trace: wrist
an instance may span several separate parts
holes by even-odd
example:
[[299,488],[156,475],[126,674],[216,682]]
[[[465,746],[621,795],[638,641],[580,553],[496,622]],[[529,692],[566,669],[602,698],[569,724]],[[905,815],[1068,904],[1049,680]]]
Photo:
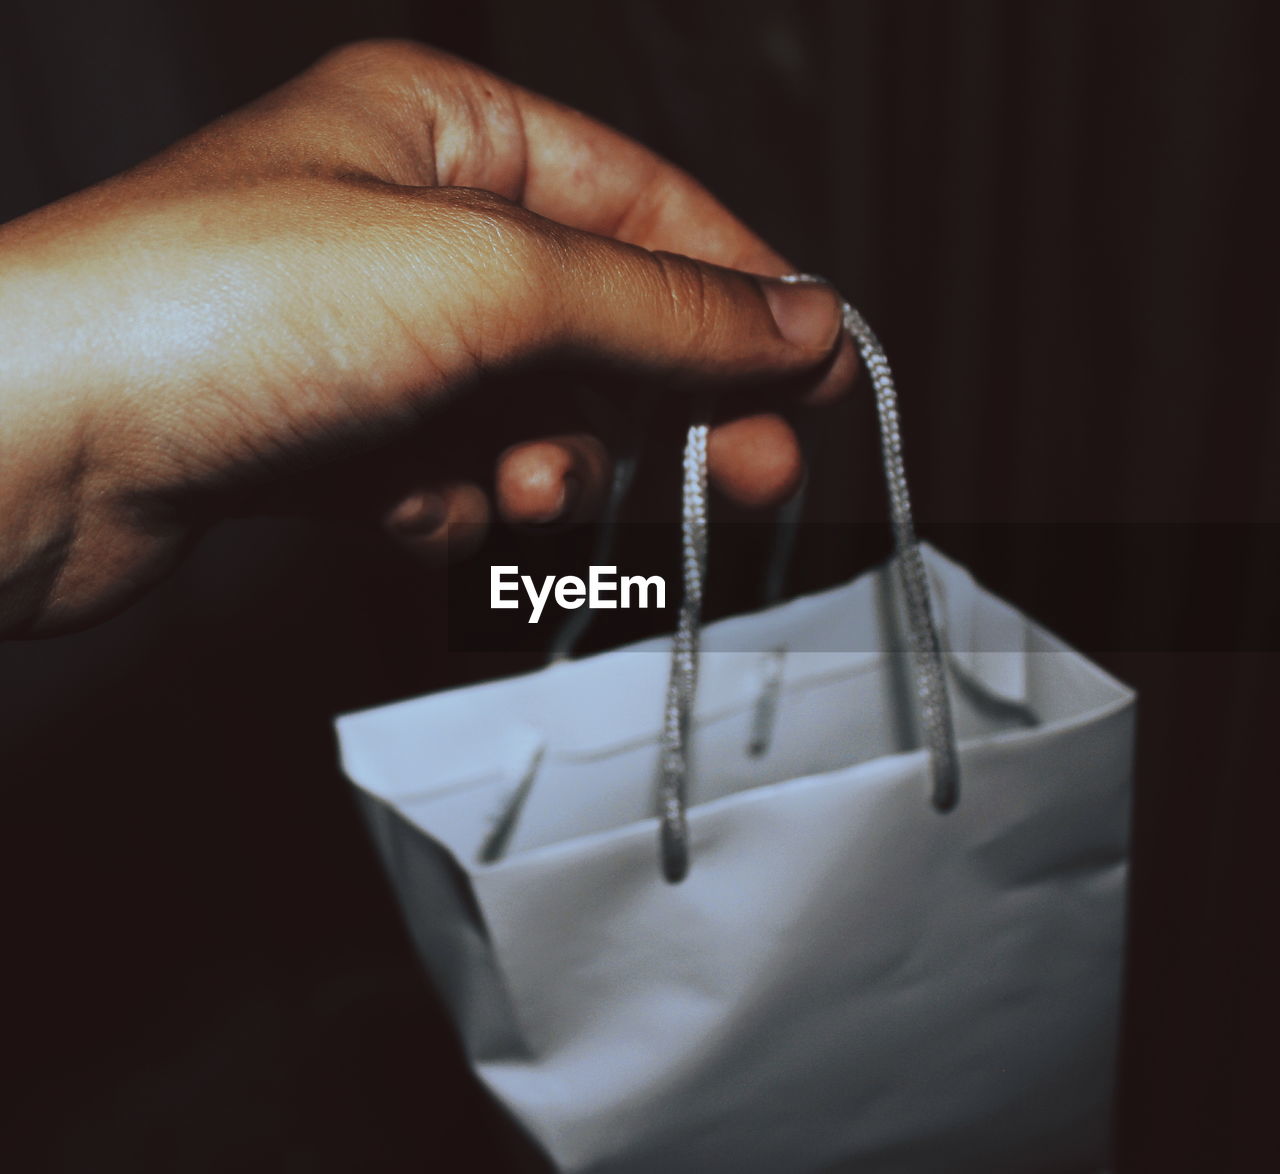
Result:
[[18,635],[34,627],[39,616],[57,596],[59,582],[74,543],[77,526],[74,509],[70,508],[70,495],[42,468],[25,457],[14,461],[6,431],[3,482],[0,492],[0,636]]
[[36,624],[41,613],[59,596],[65,571],[85,522],[84,505],[103,494],[91,447],[91,398],[83,356],[94,347],[58,272],[15,249],[0,247],[0,462],[0,635],[20,633]]

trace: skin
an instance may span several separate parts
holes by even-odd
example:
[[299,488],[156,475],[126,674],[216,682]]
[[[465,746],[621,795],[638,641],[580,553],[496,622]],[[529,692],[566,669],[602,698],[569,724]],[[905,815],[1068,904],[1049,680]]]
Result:
[[[201,530],[221,515],[300,507],[367,516],[426,559],[443,557],[453,522],[478,538],[494,514],[513,524],[584,521],[598,506],[611,470],[605,437],[536,428],[501,452],[479,456],[530,369],[607,370],[643,395],[672,388],[715,394],[719,412],[709,448],[712,480],[731,501],[753,508],[778,503],[803,474],[794,432],[772,406],[828,402],[849,388],[857,364],[830,288],[775,281],[793,270],[689,177],[602,125],[450,56],[410,43],[368,42],[335,51],[301,76],[129,172],[0,228],[0,634],[32,636],[90,624],[124,607],[171,569]],[[467,402],[485,409],[452,419]]]

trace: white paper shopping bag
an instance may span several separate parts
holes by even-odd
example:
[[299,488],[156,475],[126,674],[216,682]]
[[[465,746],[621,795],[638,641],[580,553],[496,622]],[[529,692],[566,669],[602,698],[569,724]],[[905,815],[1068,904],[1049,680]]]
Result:
[[[846,585],[707,627],[693,646],[696,691],[679,668],[669,675],[672,640],[655,640],[541,671],[353,714],[338,721],[344,767],[358,789],[421,956],[480,1076],[560,1170],[617,1174],[1097,1174],[1106,1165],[1123,934],[1133,693],[988,592],[961,568],[900,532],[899,560]],[[921,665],[929,661],[924,637],[903,653],[903,628],[928,623],[944,703],[940,729],[949,743],[918,748]],[[684,790],[672,818],[691,867],[669,884],[658,865],[659,796],[674,751]],[[910,541],[932,602],[927,616],[901,602],[901,540]],[[942,814],[937,799],[939,756],[951,756],[960,799]]]

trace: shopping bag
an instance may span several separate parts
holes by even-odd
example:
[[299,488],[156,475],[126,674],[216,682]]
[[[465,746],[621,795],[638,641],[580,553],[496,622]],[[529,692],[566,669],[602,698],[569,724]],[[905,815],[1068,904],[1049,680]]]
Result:
[[[559,1171],[619,1174],[817,1174],[1098,1174],[1107,1162],[1122,956],[1134,693],[975,582],[963,568],[914,540],[904,488],[894,508],[896,559],[836,588],[699,628],[696,615],[706,535],[697,482],[706,465],[692,434],[687,463],[685,604],[676,636],[339,718],[339,746],[422,959],[439,990],[475,1071]],[[869,332],[859,334],[885,424],[893,393]],[[891,481],[901,458],[894,414],[884,442]],[[905,582],[903,549],[911,551],[926,611]]]

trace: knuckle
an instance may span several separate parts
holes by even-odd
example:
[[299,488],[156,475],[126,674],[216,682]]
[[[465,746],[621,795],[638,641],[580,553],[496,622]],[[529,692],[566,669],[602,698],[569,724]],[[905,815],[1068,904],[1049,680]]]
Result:
[[466,328],[476,354],[525,351],[554,343],[551,332],[558,322],[555,250],[556,227],[497,194],[474,189],[442,188],[432,194],[465,275],[471,309]]
[[515,272],[524,272],[540,267],[543,260],[543,246],[548,235],[540,226],[539,220],[522,207],[494,193],[477,189],[452,188],[440,190],[441,199],[451,211],[460,230],[466,233],[474,247],[479,249],[484,257],[501,263]]
[[691,348],[716,333],[719,325],[718,300],[714,297],[703,268],[695,261],[676,254],[656,252],[652,254],[668,321],[668,329],[673,341],[685,347]]
[[316,69],[321,72],[347,78],[418,77],[436,60],[433,51],[426,46],[407,39],[381,38],[370,38],[347,43],[329,52],[317,64]]

